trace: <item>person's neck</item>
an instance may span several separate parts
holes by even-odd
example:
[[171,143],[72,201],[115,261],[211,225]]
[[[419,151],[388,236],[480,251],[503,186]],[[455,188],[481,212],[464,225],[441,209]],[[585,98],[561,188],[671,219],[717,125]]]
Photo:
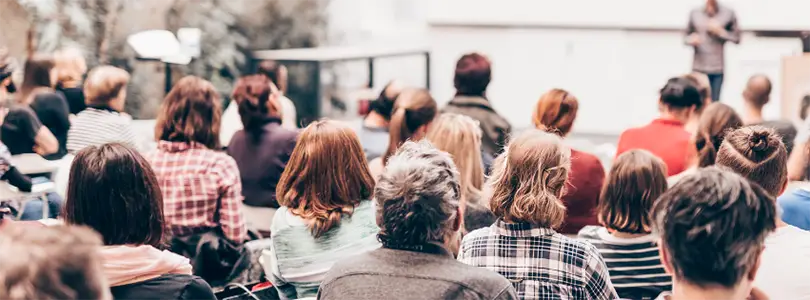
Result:
[[744,108],[743,115],[743,120],[745,124],[751,124],[760,123],[764,121],[762,114],[762,108],[757,108],[747,103]]
[[381,115],[373,111],[372,110],[364,119],[363,124],[365,127],[380,128],[384,128],[388,127],[389,122]]
[[702,287],[680,281],[673,282],[672,296],[668,300],[742,300],[747,299],[750,290],[740,287],[739,285],[733,288],[728,288],[715,285],[707,287]]
[[672,120],[680,122],[684,124],[685,124],[689,121],[689,117],[688,114],[678,112],[674,112],[667,110],[663,110],[660,115],[659,119],[668,120]]

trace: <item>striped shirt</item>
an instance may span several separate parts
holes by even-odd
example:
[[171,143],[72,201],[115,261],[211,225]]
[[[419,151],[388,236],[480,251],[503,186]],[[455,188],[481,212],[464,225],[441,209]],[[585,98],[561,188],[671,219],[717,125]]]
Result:
[[69,153],[75,153],[89,146],[95,146],[113,142],[118,142],[137,149],[138,145],[134,132],[131,125],[132,120],[129,116],[108,108],[93,107],[89,107],[76,115],[68,132],[67,147]]
[[333,228],[318,238],[313,237],[306,221],[299,217],[292,214],[288,208],[283,206],[278,209],[272,223],[271,230],[272,245],[270,250],[265,250],[262,255],[261,262],[269,279],[286,298],[293,299],[309,297],[315,297],[326,274],[336,262],[352,256],[368,252],[379,248],[380,244],[377,238],[378,228],[376,221],[374,206],[370,200],[363,200],[355,209],[351,216],[344,215],[339,225]]
[[594,226],[588,226],[579,231],[579,238],[587,240],[597,248],[607,265],[611,280],[620,298],[635,299],[655,299],[661,292],[671,290],[671,277],[667,275],[661,263],[656,241],[657,237],[651,234],[632,238],[619,238],[612,235],[604,227]]

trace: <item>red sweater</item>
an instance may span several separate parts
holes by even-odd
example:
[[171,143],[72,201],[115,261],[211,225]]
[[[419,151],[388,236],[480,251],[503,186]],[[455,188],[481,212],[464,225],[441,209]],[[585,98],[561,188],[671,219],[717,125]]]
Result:
[[617,156],[627,151],[635,149],[641,149],[649,151],[663,160],[667,166],[667,177],[681,173],[689,167],[690,158],[694,156],[696,151],[691,139],[692,135],[684,129],[684,124],[676,120],[662,119],[656,119],[646,126],[629,129],[623,132],[620,137],[617,148]]
[[604,181],[605,173],[603,166],[597,157],[591,154],[571,149],[571,169],[566,187],[567,189],[566,194],[561,198],[567,209],[566,219],[560,231],[561,233],[570,234],[577,234],[582,227],[589,225],[598,225],[595,209],[597,205],[602,186]]

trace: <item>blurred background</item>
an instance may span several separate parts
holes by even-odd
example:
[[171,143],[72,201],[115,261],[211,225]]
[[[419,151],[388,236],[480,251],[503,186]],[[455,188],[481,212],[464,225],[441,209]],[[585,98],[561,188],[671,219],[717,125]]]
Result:
[[[378,92],[388,80],[399,79],[412,86],[427,86],[440,105],[450,100],[454,92],[452,78],[455,61],[464,53],[477,51],[490,57],[493,64],[493,79],[487,94],[495,108],[517,128],[529,127],[533,105],[543,92],[556,87],[567,89],[580,99],[580,112],[573,130],[578,136],[614,136],[627,127],[644,124],[657,115],[657,93],[668,78],[691,71],[692,50],[682,42],[690,10],[702,4],[703,0],[385,0],[0,0],[0,43],[22,62],[30,34],[38,51],[49,52],[64,46],[78,46],[84,51],[90,67],[104,62],[125,68],[133,74],[126,110],[136,118],[152,119],[164,94],[165,67],[169,66],[174,81],[190,73],[213,81],[226,100],[234,79],[254,69],[255,50],[343,46],[361,49],[379,47],[425,49],[430,58],[418,54],[376,58],[373,67],[373,83],[370,87],[369,68],[367,61],[325,61],[318,64],[286,63],[290,71],[289,95],[301,110],[303,101],[318,101],[325,114],[339,118],[357,119],[360,99]],[[786,59],[800,54],[803,46],[795,33],[810,30],[810,0],[727,0],[720,3],[735,9],[743,32],[741,44],[726,46],[726,72],[721,101],[741,109],[743,85],[750,75],[757,73],[769,75],[775,84],[773,103],[765,107],[765,118],[798,119],[797,102],[810,91],[809,83],[794,84],[784,77]],[[181,28],[197,28],[201,31],[200,54],[187,65],[171,65],[139,59],[125,41],[130,34],[157,28],[175,32]],[[323,93],[313,93],[312,89],[322,89]]]

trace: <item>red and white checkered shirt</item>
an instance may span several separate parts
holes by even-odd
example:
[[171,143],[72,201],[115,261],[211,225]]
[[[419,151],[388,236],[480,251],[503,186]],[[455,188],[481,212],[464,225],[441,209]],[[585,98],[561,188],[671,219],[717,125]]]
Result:
[[[247,234],[241,207],[243,200],[240,175],[236,162],[227,154],[209,149],[198,143],[158,141],[158,150],[146,155],[155,172],[163,194],[164,213],[171,235],[181,236],[199,233],[219,227],[226,238],[232,241],[240,243],[247,239]],[[221,206],[217,213],[217,205]]]

